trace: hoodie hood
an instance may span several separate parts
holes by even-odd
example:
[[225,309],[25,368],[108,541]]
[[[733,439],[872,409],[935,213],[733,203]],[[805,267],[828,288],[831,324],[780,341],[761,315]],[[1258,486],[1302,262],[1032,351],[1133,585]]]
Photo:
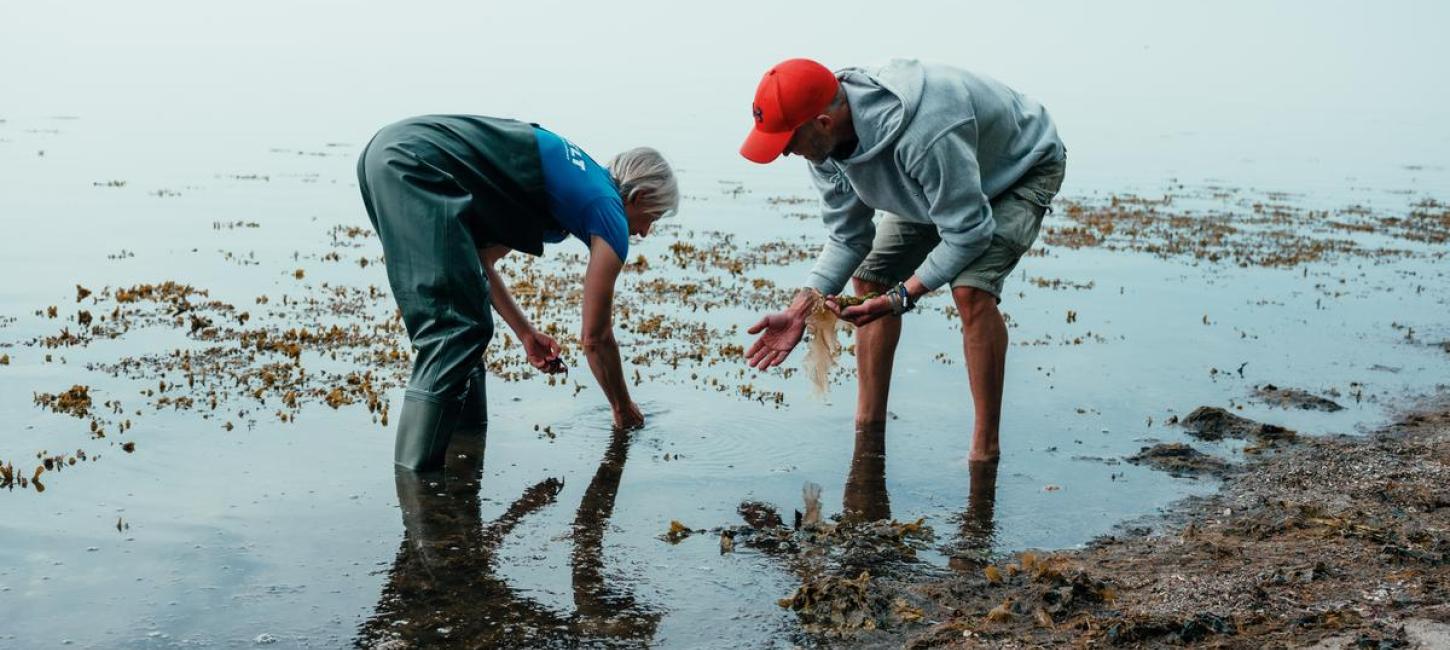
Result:
[[914,60],[896,59],[877,69],[847,68],[837,71],[837,76],[845,92],[850,108],[854,127],[859,140],[857,150],[843,163],[854,164],[867,160],[892,147],[915,115],[924,86],[925,73],[920,63]]

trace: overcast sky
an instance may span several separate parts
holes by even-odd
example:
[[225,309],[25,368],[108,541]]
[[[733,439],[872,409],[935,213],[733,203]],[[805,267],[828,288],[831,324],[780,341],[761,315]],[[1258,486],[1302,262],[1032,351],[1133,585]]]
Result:
[[73,114],[128,133],[220,134],[363,139],[386,121],[421,112],[466,112],[513,116],[543,122],[588,147],[608,151],[647,141],[690,163],[727,170],[743,163],[733,151],[749,125],[749,99],[762,71],[781,58],[809,55],[832,67],[866,65],[894,56],[927,58],[986,72],[1043,101],[1058,121],[1071,153],[1097,170],[1119,167],[1149,171],[1156,165],[1252,156],[1340,160],[1344,164],[1440,164],[1450,139],[1444,118],[1450,93],[1441,65],[1450,60],[1450,46],[1440,32],[1450,21],[1450,4],[1431,2],[1054,2],[932,3],[628,2],[209,2],[7,3],[0,11],[0,119]]

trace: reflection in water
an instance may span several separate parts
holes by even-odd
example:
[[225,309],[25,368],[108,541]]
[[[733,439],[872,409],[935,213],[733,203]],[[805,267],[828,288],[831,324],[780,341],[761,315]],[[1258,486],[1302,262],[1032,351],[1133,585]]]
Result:
[[480,499],[484,436],[455,436],[443,471],[425,473],[398,470],[395,481],[405,526],[404,538],[373,616],[364,623],[355,644],[365,647],[517,646],[579,641],[644,643],[652,639],[661,614],[641,608],[630,594],[605,585],[602,556],[604,530],[613,509],[630,440],[628,432],[615,432],[598,470],[584,496],[574,522],[572,562],[575,613],[565,615],[521,594],[495,573],[494,559],[501,544],[524,517],[554,502],[564,483],[551,477],[526,489],[497,519],[482,522]]
[[601,462],[581,501],[573,524],[572,579],[576,614],[574,620],[578,635],[590,638],[625,639],[647,641],[653,637],[661,615],[640,606],[628,592],[606,584],[603,569],[603,536],[614,507],[631,438],[629,431],[615,430]]
[[998,461],[974,461],[969,463],[970,481],[967,509],[961,519],[958,539],[953,545],[951,563],[953,567],[967,569],[977,568],[989,558],[995,543],[996,532],[994,518]]
[[843,509],[846,517],[860,521],[872,521],[891,518],[889,498],[885,480],[885,428],[860,428],[856,433],[851,467],[846,480],[843,499]]
[[[885,429],[873,428],[857,430],[851,466],[845,483],[843,506],[845,519],[866,522],[891,518],[890,502],[885,479]],[[961,515],[957,539],[950,544],[951,566],[974,567],[989,558],[996,541],[994,514],[998,465],[996,461],[969,462],[970,486],[966,512]]]

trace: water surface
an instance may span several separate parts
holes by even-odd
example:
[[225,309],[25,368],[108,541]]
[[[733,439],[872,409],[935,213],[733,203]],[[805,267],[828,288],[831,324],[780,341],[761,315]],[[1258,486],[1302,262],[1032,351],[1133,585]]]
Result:
[[[114,376],[87,365],[207,346],[181,329],[157,324],[79,348],[44,349],[27,343],[76,325],[76,291],[178,280],[266,320],[281,298],[316,296],[328,287],[386,287],[374,239],[335,247],[334,226],[367,224],[352,179],[353,158],[374,127],[410,113],[460,111],[528,116],[557,128],[599,157],[645,140],[675,158],[688,199],[673,227],[632,247],[654,270],[626,279],[626,288],[659,276],[745,296],[756,277],[788,290],[810,262],[757,266],[744,275],[672,266],[671,243],[818,242],[809,185],[799,162],[754,168],[734,155],[751,89],[764,66],[803,51],[837,66],[908,53],[983,68],[1042,98],[1062,125],[1073,159],[1064,195],[1100,204],[1111,194],[1174,195],[1173,211],[1252,217],[1255,202],[1403,216],[1418,202],[1450,196],[1444,87],[1422,81],[1447,53],[1427,32],[1446,17],[1439,5],[1409,4],[1391,11],[1313,4],[1174,11],[1143,3],[1110,7],[922,8],[933,17],[871,13],[879,39],[841,37],[865,28],[853,12],[826,18],[803,9],[763,28],[748,7],[655,14],[657,40],[607,37],[634,24],[625,14],[569,6],[549,31],[499,28],[538,18],[457,4],[447,20],[323,5],[209,8],[160,3],[79,11],[30,6],[0,22],[0,55],[32,64],[7,69],[0,127],[0,342],[11,363],[0,367],[0,458],[31,468],[36,456],[86,450],[91,459],[41,478],[47,488],[1,491],[0,639],[23,647],[247,645],[262,641],[329,647],[402,636],[421,643],[446,639],[541,645],[576,640],[689,647],[728,637],[763,646],[796,641],[792,618],[774,603],[796,586],[794,575],[749,550],[722,555],[710,534],[670,545],[658,538],[675,519],[698,529],[738,523],[737,504],[748,498],[799,509],[802,483],[821,483],[828,514],[852,507],[903,520],[927,517],[943,545],[988,543],[993,551],[1070,547],[1210,485],[1111,462],[1153,441],[1184,439],[1164,421],[1206,403],[1309,432],[1351,432],[1384,421],[1388,408],[1446,377],[1445,266],[1434,245],[1351,231],[1334,236],[1415,250],[1412,257],[1353,256],[1270,269],[1093,247],[1048,246],[1023,262],[1002,303],[1012,322],[1001,466],[994,478],[968,471],[970,405],[955,319],[939,295],[905,323],[884,441],[856,439],[849,375],[816,400],[802,376],[740,374],[739,361],[679,369],[653,362],[633,391],[650,423],[631,435],[611,433],[600,393],[576,362],[579,391],[534,380],[493,382],[487,439],[464,439],[441,476],[396,476],[390,464],[392,432],[360,405],[305,404],[288,423],[267,407],[155,408],[155,377]],[[133,429],[93,440],[85,421],[37,408],[32,397],[80,384],[123,405]],[[756,304],[697,311],[621,292],[638,306],[716,330],[722,342],[745,345]],[[1266,382],[1338,395],[1346,410],[1332,414],[1274,409],[1251,399],[1252,386]],[[388,321],[388,300],[297,326]],[[310,372],[350,370],[320,352],[302,360]],[[540,268],[560,275],[578,264],[555,252]],[[662,344],[637,331],[620,337],[645,350]],[[742,396],[745,383],[784,402]],[[1235,458],[1233,445],[1205,449]]]

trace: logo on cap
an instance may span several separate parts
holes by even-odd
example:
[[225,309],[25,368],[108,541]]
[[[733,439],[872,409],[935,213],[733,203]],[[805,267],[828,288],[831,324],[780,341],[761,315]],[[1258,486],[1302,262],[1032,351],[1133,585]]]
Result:
[[752,103],[752,113],[756,122],[759,123],[763,123],[764,119],[763,111],[758,104]]

